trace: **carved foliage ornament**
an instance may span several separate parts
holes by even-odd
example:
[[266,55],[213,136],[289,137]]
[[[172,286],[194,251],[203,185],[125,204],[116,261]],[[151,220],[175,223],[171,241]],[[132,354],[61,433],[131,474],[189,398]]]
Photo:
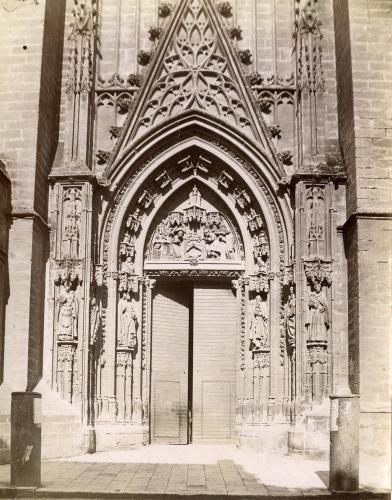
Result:
[[60,345],[58,348],[58,361],[63,363],[66,362],[72,363],[74,361],[75,351],[75,346],[71,345]]
[[309,361],[310,364],[313,365],[318,363],[322,365],[326,364],[328,361],[328,353],[325,347],[321,346],[314,346],[316,347],[312,347],[309,351],[308,357]]
[[162,121],[187,109],[201,109],[230,122],[248,133],[252,133],[250,122],[247,116],[246,108],[231,69],[227,61],[227,57],[206,8],[203,0],[188,0],[176,32],[164,57],[163,62],[142,112],[137,127],[137,134],[150,127],[156,125]]
[[315,259],[313,260],[304,260],[304,266],[305,274],[312,288],[314,288],[315,284],[318,283],[322,285],[324,284],[330,286],[332,282],[332,267],[331,262],[320,259]]
[[63,285],[67,282],[70,282],[73,287],[75,287],[83,281],[83,269],[81,260],[66,259],[56,260],[54,261],[55,267],[54,271],[55,283],[57,286]]

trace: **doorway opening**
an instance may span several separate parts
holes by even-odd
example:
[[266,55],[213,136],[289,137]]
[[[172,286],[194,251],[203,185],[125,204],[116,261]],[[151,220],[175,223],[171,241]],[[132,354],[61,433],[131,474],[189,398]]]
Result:
[[151,442],[174,444],[205,443],[228,443],[234,440],[236,368],[236,358],[237,304],[229,282],[225,281],[159,281],[154,289],[152,319],[151,354]]

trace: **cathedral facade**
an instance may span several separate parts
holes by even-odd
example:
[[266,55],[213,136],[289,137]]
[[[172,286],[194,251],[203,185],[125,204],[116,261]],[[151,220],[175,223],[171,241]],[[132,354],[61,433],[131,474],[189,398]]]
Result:
[[1,0],[5,70],[0,155],[0,367],[0,458],[8,461],[10,392],[35,390],[42,393],[43,456],[52,457],[162,443],[234,443],[244,448],[325,458],[329,449],[330,395],[360,395],[360,460],[387,464],[389,418],[388,373],[389,367],[388,324],[390,311],[391,183],[390,174],[392,117],[387,99],[392,68],[386,53],[392,2],[302,0],[179,0],[171,2],[139,0]]

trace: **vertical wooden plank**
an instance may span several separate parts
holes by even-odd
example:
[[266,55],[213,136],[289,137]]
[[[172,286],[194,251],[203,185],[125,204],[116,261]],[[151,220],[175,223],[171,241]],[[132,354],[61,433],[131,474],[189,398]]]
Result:
[[234,437],[235,399],[235,388],[236,332],[238,305],[234,294],[229,284],[201,282],[194,285],[193,362],[193,442],[230,442]]
[[188,378],[189,314],[190,297],[189,286],[184,283],[158,283],[153,301],[151,387],[151,423],[152,427],[151,440],[157,442],[186,444],[188,436]]

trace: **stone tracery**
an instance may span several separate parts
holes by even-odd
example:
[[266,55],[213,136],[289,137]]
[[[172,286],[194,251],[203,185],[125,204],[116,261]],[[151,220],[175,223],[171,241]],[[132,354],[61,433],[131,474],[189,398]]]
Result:
[[144,107],[137,124],[136,135],[170,117],[188,109],[201,109],[232,123],[250,135],[253,133],[246,106],[236,84],[224,49],[209,15],[203,0],[192,0],[187,3],[175,35],[163,59],[163,63],[150,92],[147,103]]

